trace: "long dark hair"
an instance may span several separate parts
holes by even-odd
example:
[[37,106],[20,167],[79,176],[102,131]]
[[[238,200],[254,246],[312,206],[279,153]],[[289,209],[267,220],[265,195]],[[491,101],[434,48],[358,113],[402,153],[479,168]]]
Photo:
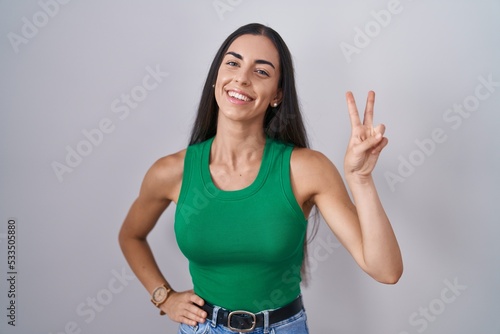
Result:
[[271,28],[257,23],[252,23],[241,27],[228,36],[217,52],[210,68],[202,93],[189,144],[199,143],[216,135],[217,126],[218,106],[215,97],[213,87],[217,79],[217,74],[223,58],[229,47],[236,38],[248,34],[265,36],[270,39],[278,51],[280,60],[280,75],[278,86],[282,91],[283,98],[278,107],[268,106],[265,114],[263,127],[266,135],[271,138],[284,142],[292,144],[297,147],[309,147],[307,136],[301,114],[295,85],[294,70],[291,54],[287,46],[279,34]]

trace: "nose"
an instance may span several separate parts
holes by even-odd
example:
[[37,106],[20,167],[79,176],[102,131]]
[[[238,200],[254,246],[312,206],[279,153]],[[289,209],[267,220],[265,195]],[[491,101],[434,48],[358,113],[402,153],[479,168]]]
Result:
[[247,86],[251,84],[249,72],[249,69],[241,68],[240,69],[240,70],[235,73],[235,77],[234,78],[235,82],[239,83],[240,85]]

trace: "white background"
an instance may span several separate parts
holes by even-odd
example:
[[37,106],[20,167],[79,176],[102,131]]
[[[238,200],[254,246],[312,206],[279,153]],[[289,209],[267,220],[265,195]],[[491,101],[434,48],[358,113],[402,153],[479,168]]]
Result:
[[[405,272],[397,286],[380,285],[362,272],[323,224],[310,247],[310,285],[303,289],[311,333],[381,334],[448,333],[500,333],[499,187],[500,65],[500,4],[498,0],[469,1],[389,0],[365,1],[250,1],[240,0],[174,1],[71,1],[65,4],[49,0],[33,1],[0,1],[0,267],[0,333],[175,333],[177,326],[166,317],[160,317],[140,282],[132,276],[117,244],[117,233],[149,166],[160,157],[185,148],[208,67],[222,41],[239,26],[255,21],[269,25],[281,34],[294,56],[299,95],[313,148],[327,154],[340,169],[350,129],[343,93],[352,89],[362,110],[369,89],[377,91],[375,118],[386,125],[390,143],[381,156],[375,174],[378,189],[399,240],[405,262]],[[159,263],[172,285],[178,290],[191,288],[187,265],[174,240],[172,207],[167,210],[149,238]],[[17,220],[16,327],[8,326],[7,245],[7,219]],[[148,69],[163,72],[154,89],[138,96]],[[83,132],[98,128],[103,121],[109,130],[90,147]],[[137,95],[141,101],[125,115],[122,94]],[[88,153],[70,167],[67,162],[68,148]],[[58,178],[53,166],[59,163],[68,167]],[[389,6],[393,11],[389,20],[379,21]],[[471,111],[453,112],[465,104]],[[349,44],[357,53],[342,52]],[[488,90],[480,80],[493,81]],[[440,142],[429,143],[435,132]]]

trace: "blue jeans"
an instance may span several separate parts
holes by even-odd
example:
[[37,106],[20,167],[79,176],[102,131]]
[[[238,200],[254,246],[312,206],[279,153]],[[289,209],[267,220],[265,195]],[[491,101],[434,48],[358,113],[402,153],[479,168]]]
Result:
[[[247,333],[254,334],[308,334],[307,317],[304,309],[293,316],[280,322],[271,325],[267,327],[255,329],[254,331]],[[206,321],[195,326],[191,326],[184,324],[180,324],[178,334],[233,334],[239,332],[232,331],[222,325],[215,325],[212,319],[206,319]],[[263,311],[262,313],[267,313],[267,311]]]

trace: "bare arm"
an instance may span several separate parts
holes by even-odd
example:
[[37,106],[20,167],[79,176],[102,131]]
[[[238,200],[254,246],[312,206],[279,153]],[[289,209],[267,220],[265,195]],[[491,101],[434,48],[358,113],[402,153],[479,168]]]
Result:
[[346,180],[354,199],[363,236],[363,254],[365,265],[372,270],[372,275],[388,283],[396,283],[402,274],[403,267],[401,253],[394,233],[376,190],[372,174],[381,152],[389,141],[384,137],[385,127],[382,123],[374,128],[373,121],[375,94],[371,90],[368,94],[363,121],[361,122],[354,98],[351,92],[346,93],[347,104],[351,123],[351,135],[344,161],[344,171]]
[[376,190],[371,174],[380,153],[387,143],[387,139],[383,137],[384,129],[383,125],[373,128],[372,125],[374,94],[370,92],[368,99],[364,123],[360,122],[352,94],[348,93],[347,98],[352,128],[352,134],[346,155],[344,167],[346,180],[352,194],[355,206],[352,202],[338,170],[325,156],[320,153],[305,149],[296,150],[292,156],[292,175],[296,174],[295,180],[307,180],[303,182],[297,181],[298,198],[304,198],[317,206],[329,227],[363,270],[379,282],[391,284],[396,283],[402,274],[403,267],[401,253],[394,233]]
[[[150,168],[145,177],[138,197],[131,207],[124,221],[119,234],[119,241],[122,251],[132,270],[151,295],[155,288],[164,284],[170,286],[164,276],[159,269],[147,240],[147,236],[153,229],[161,215],[171,202],[177,200],[182,180],[183,161],[184,151],[161,159]],[[203,299],[195,295],[192,291],[180,292],[173,291],[161,308],[172,320],[194,325],[205,320],[206,313],[196,306],[204,303]]]

